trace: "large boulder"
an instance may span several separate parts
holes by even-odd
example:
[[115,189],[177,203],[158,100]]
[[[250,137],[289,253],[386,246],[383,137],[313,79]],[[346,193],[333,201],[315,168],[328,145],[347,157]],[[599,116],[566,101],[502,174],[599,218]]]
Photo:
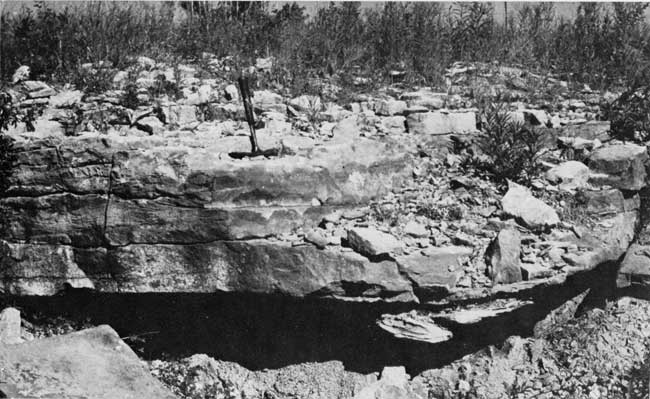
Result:
[[598,148],[591,155],[589,159],[589,166],[593,173],[590,180],[595,184],[608,185],[618,189],[638,191],[645,187],[646,183],[646,164],[648,160],[647,148],[636,144],[626,143]]
[[514,217],[525,226],[532,229],[541,229],[550,226],[556,226],[560,221],[558,216],[554,209],[542,201],[536,198],[524,187],[515,183],[510,182],[509,189],[501,201],[502,206],[505,213]]
[[0,381],[0,392],[11,398],[17,397],[71,399],[83,398],[106,399],[172,399],[176,397],[151,375],[136,355],[108,325],[60,336],[38,340],[16,345],[0,346],[0,367],[2,374]]
[[420,135],[434,135],[461,134],[474,133],[477,129],[475,112],[460,112],[456,113],[434,112],[427,113],[415,113],[408,115],[406,121],[409,133]]

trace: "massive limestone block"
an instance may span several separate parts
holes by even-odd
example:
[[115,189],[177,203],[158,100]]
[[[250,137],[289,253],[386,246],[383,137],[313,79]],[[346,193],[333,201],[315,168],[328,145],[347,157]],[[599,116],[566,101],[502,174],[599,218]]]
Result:
[[415,113],[407,116],[407,122],[408,130],[411,134],[426,135],[463,134],[476,132],[477,129],[476,124],[476,115],[472,112],[449,113],[439,112],[429,112],[427,113]]
[[67,246],[4,243],[0,248],[0,267],[3,291],[16,294],[52,295],[65,286],[93,288],[106,292],[235,292],[280,293],[301,297],[311,295],[346,297],[381,298],[391,301],[415,301],[409,281],[400,274],[396,263],[391,261],[371,262],[366,258],[353,252],[340,252],[333,250],[320,250],[311,245],[293,247],[288,243],[263,240],[243,241],[219,241],[201,244],[137,244],[111,248],[74,248]]
[[589,179],[595,184],[602,184],[607,185],[624,190],[632,190],[637,191],[645,187],[646,173],[645,165],[648,160],[647,148],[643,146],[628,143],[603,147],[595,150],[590,157],[589,162],[589,167],[594,172]]
[[355,296],[403,300],[414,300],[409,282],[399,274],[395,262],[372,263],[359,255],[321,251],[313,246],[291,247],[290,243],[273,239],[301,228],[309,229],[318,225],[325,215],[342,208],[353,207],[379,197],[400,184],[409,173],[410,155],[398,143],[350,137],[313,145],[288,149],[282,157],[235,160],[226,155],[231,151],[227,140],[212,139],[209,135],[181,135],[138,137],[88,134],[77,137],[60,137],[17,142],[18,163],[7,198],[1,200],[7,222],[1,237],[0,260],[3,292],[49,295],[65,286],[94,288],[107,291],[150,292],[212,292],[216,290],[313,295]]
[[0,392],[12,398],[51,398],[70,399],[85,398],[108,399],[172,399],[176,397],[150,374],[133,351],[120,339],[117,333],[108,326],[104,325],[74,333],[15,345],[0,345],[0,367],[2,374],[0,381]]

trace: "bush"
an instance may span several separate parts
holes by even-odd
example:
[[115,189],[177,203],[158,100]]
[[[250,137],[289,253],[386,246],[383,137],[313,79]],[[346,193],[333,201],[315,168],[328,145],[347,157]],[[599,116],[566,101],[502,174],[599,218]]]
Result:
[[642,141],[647,141],[650,137],[650,85],[645,87],[633,88],[626,91],[616,100],[610,104],[603,104],[601,107],[604,118],[611,121],[611,135],[621,140]]
[[540,172],[539,158],[543,144],[537,132],[531,127],[523,123],[512,120],[511,116],[506,110],[502,103],[490,103],[481,110],[480,117],[481,132],[477,141],[477,146],[480,154],[469,159],[470,164],[477,169],[487,173],[498,182],[503,183],[508,180],[528,182]]

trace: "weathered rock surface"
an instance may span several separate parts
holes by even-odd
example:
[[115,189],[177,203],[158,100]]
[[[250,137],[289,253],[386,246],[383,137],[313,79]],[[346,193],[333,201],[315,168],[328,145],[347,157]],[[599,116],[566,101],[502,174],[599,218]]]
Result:
[[589,179],[589,168],[581,162],[575,161],[567,161],[550,169],[546,175],[547,179],[552,182],[559,185],[559,188],[563,190],[570,190],[585,187]]
[[509,228],[500,231],[491,246],[489,250],[490,273],[492,280],[495,284],[507,284],[517,282],[522,280],[522,274],[520,266],[521,240],[519,232],[513,228]]
[[0,345],[5,344],[17,344],[22,342],[21,333],[21,322],[20,311],[14,308],[9,307],[0,312]]
[[128,347],[109,326],[100,326],[95,328],[62,336],[38,340],[16,345],[0,345],[0,367],[2,374],[0,381],[0,390],[8,397],[48,398],[75,399],[80,398],[113,399],[118,398],[131,399],[172,399],[176,397],[156,380],[142,364],[135,353]]
[[504,196],[501,201],[504,212],[518,219],[527,227],[534,229],[539,229],[544,227],[557,225],[560,221],[558,216],[554,209],[540,200],[536,198],[524,187],[514,183],[510,183],[508,192]]
[[279,399],[304,398],[327,399],[349,399],[365,387],[377,380],[373,375],[365,376],[345,370],[342,362],[334,361],[322,363],[306,363],[274,370],[251,371],[235,363],[217,360],[202,354],[198,354],[182,360],[177,364],[155,361],[151,363],[152,373],[162,380],[169,381],[170,387],[177,389],[179,394],[188,397],[228,397],[254,399],[275,398]]
[[398,239],[390,234],[379,231],[375,229],[367,228],[353,228],[348,231],[348,242],[353,249],[363,255],[373,257],[390,254],[398,250],[402,246]]
[[621,264],[619,271],[619,286],[626,286],[633,282],[637,283],[650,284],[650,246],[637,244],[635,243],[630,246]]
[[416,253],[404,256],[398,257],[397,262],[401,273],[405,275],[415,284],[419,291],[435,294],[446,293],[455,287],[459,277],[462,272],[462,261],[473,253],[473,249],[469,247],[455,246],[437,247],[427,249],[424,254]]
[[[397,184],[409,173],[408,156],[393,143],[357,138],[305,149],[296,154],[273,159],[232,160],[225,153],[230,149],[209,138],[120,137],[88,134],[78,137],[19,142],[18,164],[8,198],[1,201],[7,209],[7,227],[2,246],[3,291],[24,294],[53,294],[65,284],[109,291],[146,292],[236,290],[259,292],[283,292],[301,296],[316,292],[344,294],[347,281],[364,286],[376,296],[394,297],[381,292],[385,280],[402,294],[411,291],[406,280],[399,277],[395,263],[370,266],[367,259],[328,251],[313,255],[314,247],[291,247],[285,242],[265,238],[289,233],[298,228],[313,228],[333,210],[351,207],[382,195]],[[261,275],[269,277],[265,282],[258,279]]]
[[453,113],[433,112],[427,113],[414,113],[407,116],[407,124],[409,133],[421,135],[442,135],[454,133],[461,134],[473,133],[477,130],[476,123],[476,115],[472,112]]
[[647,147],[634,144],[628,143],[623,144],[608,146],[597,149],[591,154],[589,161],[589,167],[594,172],[591,176],[590,180],[597,184],[606,184],[618,189],[638,191],[646,185],[646,172],[645,165],[648,161]]
[[389,314],[384,315],[377,321],[377,325],[386,331],[398,338],[431,343],[438,343],[450,340],[453,336],[452,332],[436,324],[434,320],[428,315],[422,315],[415,311],[412,311],[408,313],[395,315]]

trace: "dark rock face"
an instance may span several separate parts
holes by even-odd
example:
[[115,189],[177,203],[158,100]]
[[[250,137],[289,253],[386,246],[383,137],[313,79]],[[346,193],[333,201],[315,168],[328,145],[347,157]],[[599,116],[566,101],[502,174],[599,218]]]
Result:
[[7,227],[2,246],[2,291],[21,294],[53,294],[66,283],[74,287],[89,287],[106,291],[137,292],[211,292],[215,290],[283,293],[299,296],[317,293],[348,296],[349,286],[354,286],[355,295],[397,300],[413,300],[410,285],[398,272],[395,262],[372,263],[357,254],[318,250],[312,246],[291,247],[290,242],[275,238],[301,227],[313,228],[330,212],[364,203],[385,193],[400,182],[409,172],[409,155],[394,143],[363,139],[349,139],[306,149],[294,155],[270,159],[233,160],[223,153],[228,150],[218,140],[210,141],[201,138],[107,137],[88,134],[80,137],[24,142],[19,145],[19,161],[9,195],[2,203],[7,209]]
[[513,228],[509,228],[500,231],[497,237],[490,248],[490,252],[489,259],[491,267],[490,272],[492,280],[498,284],[505,284],[514,283],[522,280],[522,273],[520,265],[520,252],[521,240],[519,232]]
[[3,373],[0,383],[0,390],[10,397],[32,397],[37,398],[52,397],[67,399],[86,397],[112,399],[116,398],[133,399],[174,399],[174,395],[162,386],[141,363],[137,356],[119,337],[109,326],[102,326],[71,334],[14,345],[3,345],[0,351],[0,363]]

